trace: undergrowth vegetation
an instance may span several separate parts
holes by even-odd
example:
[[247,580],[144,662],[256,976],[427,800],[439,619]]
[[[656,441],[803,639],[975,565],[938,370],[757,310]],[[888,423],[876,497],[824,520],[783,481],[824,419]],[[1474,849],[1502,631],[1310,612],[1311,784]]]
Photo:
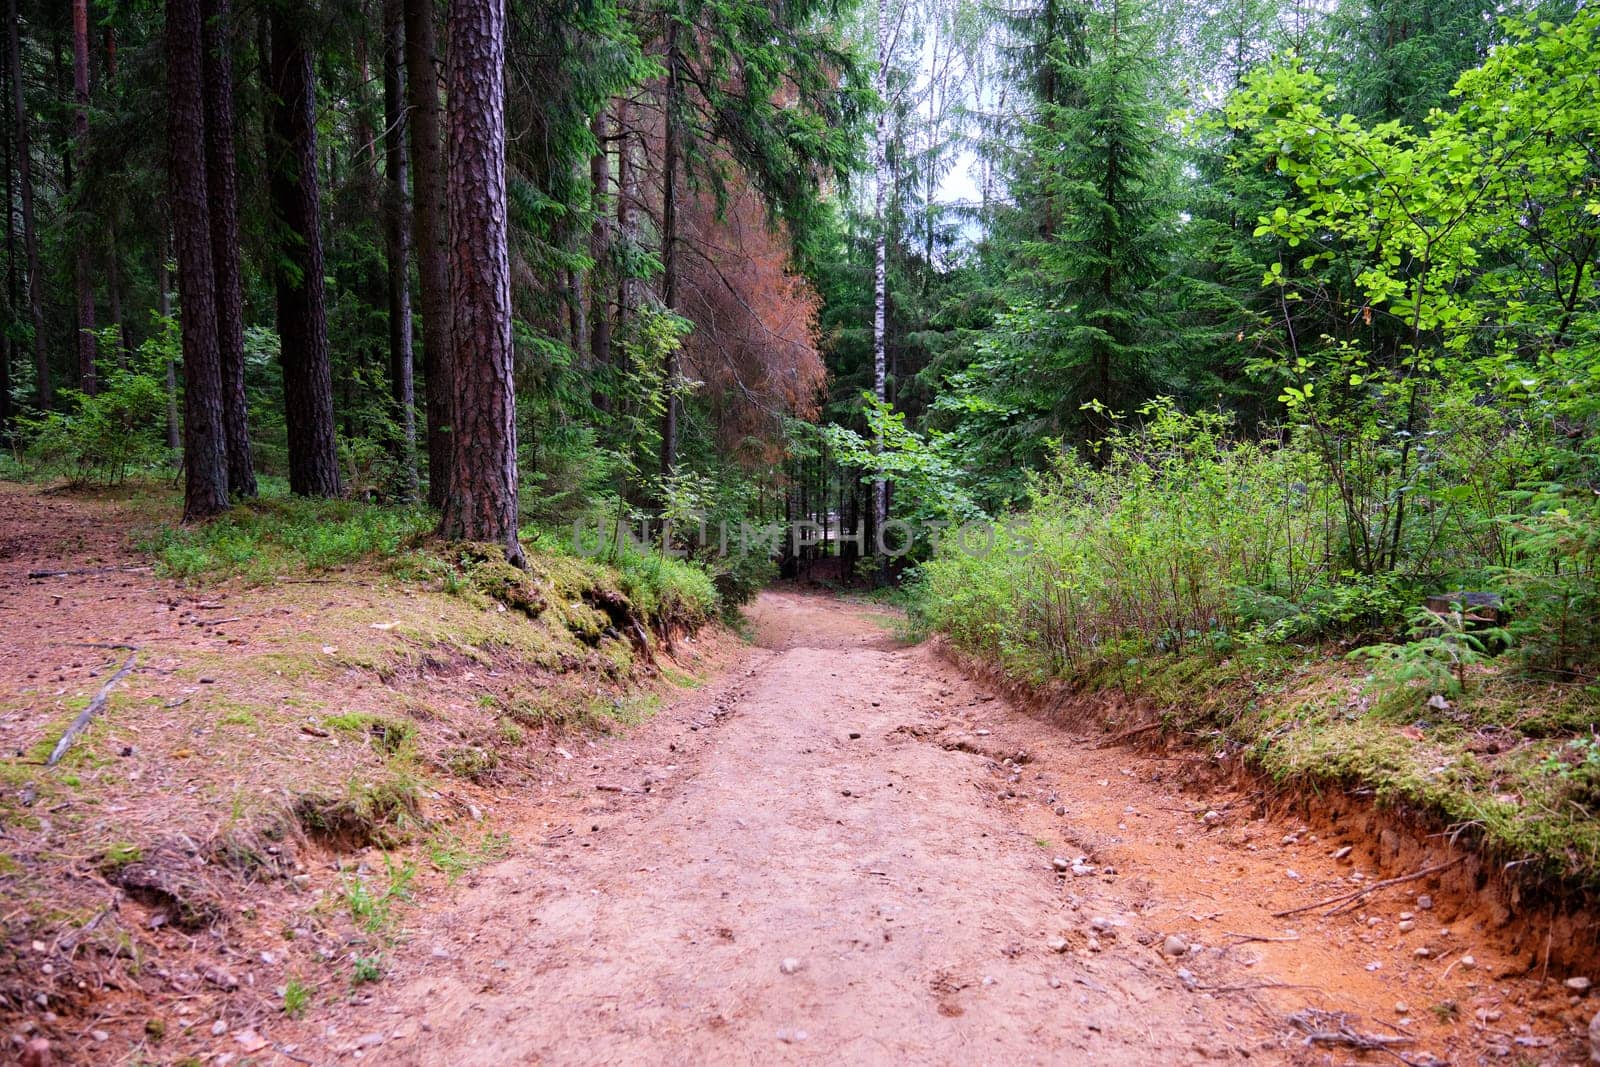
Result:
[[[491,546],[448,546],[431,537],[436,519],[423,508],[347,499],[331,500],[291,497],[268,481],[260,498],[246,501],[206,524],[180,524],[152,519],[132,534],[135,547],[155,558],[161,572],[186,581],[205,582],[236,579],[250,585],[269,585],[281,577],[372,564],[401,580],[437,582],[446,591],[469,598],[488,597],[536,616],[554,601],[578,601],[589,591],[606,588],[617,598],[614,606],[655,628],[694,629],[737,607],[738,598],[720,590],[717,579],[707,565],[620,543],[599,560],[573,555],[570,540],[552,531],[526,530],[530,563],[525,570],[507,566],[503,553]],[[139,505],[147,510],[165,503],[160,497],[145,497]]]
[[[1098,465],[1068,458],[1032,484],[1027,508],[998,528],[993,544],[949,538],[921,570],[914,610],[919,623],[1031,686],[1120,691],[1142,698],[1178,729],[1241,753],[1274,778],[1362,786],[1456,824],[1469,824],[1492,846],[1539,871],[1600,884],[1599,770],[1600,688],[1596,688],[1597,649],[1587,634],[1600,610],[1593,583],[1585,493],[1460,495],[1462,451],[1489,455],[1446,411],[1437,415],[1431,478],[1419,478],[1393,567],[1364,569],[1351,549],[1351,525],[1380,530],[1390,503],[1374,496],[1358,511],[1309,433],[1237,438],[1220,415],[1186,415],[1161,402],[1106,439]],[[1534,429],[1506,431],[1505,451],[1526,456]]]

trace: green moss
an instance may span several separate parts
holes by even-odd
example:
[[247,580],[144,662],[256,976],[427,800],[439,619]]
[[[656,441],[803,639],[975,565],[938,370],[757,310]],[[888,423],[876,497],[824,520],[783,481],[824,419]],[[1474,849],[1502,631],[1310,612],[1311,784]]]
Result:
[[441,766],[455,776],[479,782],[489,779],[500,766],[499,754],[493,749],[481,746],[469,745],[446,749],[439,755]]
[[251,712],[240,709],[226,713],[217,720],[218,724],[222,726],[238,726],[253,730],[259,728],[259,722]]
[[352,712],[324,717],[323,724],[326,728],[350,735],[366,736],[376,750],[385,756],[394,756],[403,752],[415,736],[415,727],[412,723],[389,719],[375,714],[363,712]]
[[408,778],[397,777],[376,782],[350,781],[343,795],[331,796],[320,793],[309,793],[298,798],[291,807],[294,817],[307,835],[333,847],[358,848],[373,845],[389,847],[403,843],[420,823],[417,784]]
[[143,851],[140,846],[126,842],[118,842],[110,845],[103,851],[101,861],[102,866],[115,869],[139,861],[143,858]]

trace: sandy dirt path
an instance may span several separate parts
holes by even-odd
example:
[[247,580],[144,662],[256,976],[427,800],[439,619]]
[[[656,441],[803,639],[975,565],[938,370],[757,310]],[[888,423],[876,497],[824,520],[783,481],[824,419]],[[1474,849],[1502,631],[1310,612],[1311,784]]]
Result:
[[[1559,999],[1530,980],[1494,977],[1506,964],[1462,915],[1450,930],[1445,906],[1418,911],[1426,882],[1394,888],[1339,918],[1272,919],[1273,912],[1361,885],[1363,849],[1335,858],[1344,841],[1270,816],[1243,795],[1198,796],[1178,784],[1179,761],[1133,756],[1031,718],[966,679],[927,646],[902,647],[873,610],[837,600],[769,591],[752,612],[759,645],[741,666],[623,737],[576,747],[569,782],[517,811],[509,857],[464,877],[447,896],[409,913],[392,972],[371,996],[305,1021],[297,1056],[430,1064],[761,1063],[1187,1063],[1207,1060],[1269,1062],[1571,1062],[1578,1049]],[[1307,1045],[1307,1031],[1341,1029],[1397,1042],[1381,1053]]]

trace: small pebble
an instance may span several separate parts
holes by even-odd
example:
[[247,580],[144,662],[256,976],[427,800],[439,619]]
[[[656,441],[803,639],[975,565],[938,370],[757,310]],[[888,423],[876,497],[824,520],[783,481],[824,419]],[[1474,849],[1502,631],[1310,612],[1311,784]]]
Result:
[[1409,1005],[1404,1001],[1397,1001],[1394,1005],[1394,1010],[1396,1014],[1404,1015],[1410,1012]]
[[218,1019],[213,1024],[210,1031],[213,1036],[221,1036],[227,1032],[228,1026],[224,1020]]
[[1402,933],[1409,933],[1415,929],[1415,922],[1411,920],[1406,920],[1397,924],[1397,929]]
[[1574,976],[1566,980],[1564,984],[1567,989],[1580,994],[1586,993],[1591,988],[1591,982],[1588,977],[1578,976]]
[[1416,904],[1419,910],[1427,911],[1433,909],[1433,898],[1429,895],[1422,895],[1417,898]]
[[1293,869],[1289,869],[1285,871],[1285,877],[1286,877],[1292,880],[1299,880],[1301,877],[1297,871]]
[[1046,942],[1046,946],[1053,952],[1060,953],[1066,952],[1069,946],[1069,942],[1064,937],[1053,937]]
[[106,1031],[97,1029],[91,1031],[90,1036],[95,1042],[102,1043],[110,1040],[110,1034]]
[[1428,958],[1432,956],[1431,949],[1425,946],[1420,946],[1414,950],[1414,956],[1418,958]]
[[1184,938],[1178,935],[1169,935],[1163,943],[1162,950],[1164,954],[1174,957],[1180,957],[1189,952],[1190,946]]
[[780,963],[780,972],[786,975],[791,975],[797,973],[801,968],[802,964],[800,959],[793,957],[786,957]]

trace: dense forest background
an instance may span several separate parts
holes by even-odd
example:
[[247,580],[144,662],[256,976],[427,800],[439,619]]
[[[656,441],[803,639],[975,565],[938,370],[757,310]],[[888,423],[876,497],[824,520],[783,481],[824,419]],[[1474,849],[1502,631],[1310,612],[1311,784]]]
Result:
[[[864,536],[782,549],[785,570],[820,562],[836,581],[916,575],[934,624],[1031,672],[1056,673],[1123,640],[1173,647],[1259,635],[1398,637],[1422,593],[1480,589],[1504,608],[1525,661],[1556,676],[1585,679],[1595,662],[1600,544],[1595,453],[1600,203],[1600,15],[1575,5],[1353,0],[1333,3],[911,0],[903,5],[591,0],[497,4],[419,0],[74,0],[69,4],[10,0],[3,62],[7,212],[0,409],[9,469],[109,482],[183,472],[188,517],[200,520],[260,494],[347,498],[439,512],[445,535],[521,548],[515,532],[561,529],[583,514],[717,523],[802,518]],[[749,594],[772,564],[683,540],[731,598]],[[1032,551],[963,552],[937,528],[1012,517],[999,536]],[[1391,655],[1449,675],[1485,645],[1476,638]]]

